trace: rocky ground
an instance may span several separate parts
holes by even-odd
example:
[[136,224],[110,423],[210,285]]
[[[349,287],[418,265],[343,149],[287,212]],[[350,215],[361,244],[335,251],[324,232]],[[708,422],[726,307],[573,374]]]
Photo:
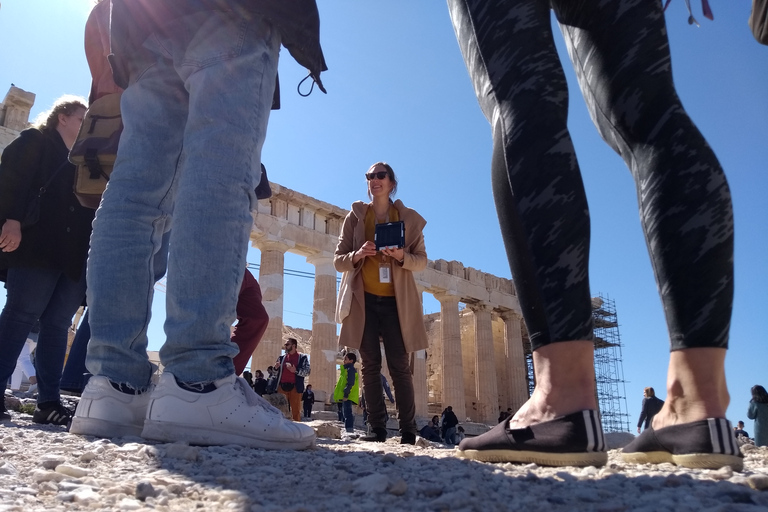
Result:
[[12,411],[13,421],[0,425],[0,512],[49,510],[270,511],[497,511],[518,510],[554,512],[576,510],[611,512],[634,511],[768,511],[768,448],[747,448],[744,472],[679,469],[673,465],[647,466],[622,463],[618,450],[611,450],[606,468],[547,468],[534,465],[490,464],[457,459],[448,447],[419,439],[418,446],[400,446],[396,437],[383,444],[339,440],[340,428],[336,421],[312,421],[319,435],[316,449],[300,452],[258,450],[233,446],[195,447],[182,444],[158,444],[138,438],[99,439],[68,434],[63,427],[36,425],[27,414]]

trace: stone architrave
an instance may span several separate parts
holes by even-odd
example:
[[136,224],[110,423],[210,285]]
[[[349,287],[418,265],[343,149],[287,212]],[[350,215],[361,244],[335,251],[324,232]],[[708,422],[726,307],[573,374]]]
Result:
[[284,264],[285,252],[291,248],[286,244],[274,241],[259,241],[257,245],[261,252],[261,257],[259,275],[259,282],[262,292],[262,302],[269,316],[269,323],[266,331],[258,347],[253,353],[251,365],[252,370],[260,369],[266,374],[267,366],[272,366],[281,353],[282,348],[284,272]]
[[308,257],[307,262],[315,266],[314,293],[312,324],[312,338],[310,356],[312,370],[308,381],[316,392],[320,390],[325,391],[327,399],[331,399],[337,378],[336,371],[336,358],[338,351],[335,317],[337,272],[334,267],[332,255],[318,255]]
[[474,314],[475,342],[475,378],[476,400],[479,416],[479,421],[490,424],[494,423],[497,418],[498,410],[498,391],[496,373],[496,364],[492,330],[491,309],[488,304],[473,304],[468,306]]
[[521,317],[513,311],[508,311],[501,314],[503,320],[505,325],[505,333],[507,348],[507,363],[508,379],[509,385],[508,394],[510,401],[509,407],[515,411],[521,407],[529,398],[527,378],[527,366],[523,347],[521,329]]
[[452,406],[454,412],[461,422],[466,419],[466,408],[463,378],[463,369],[461,351],[461,337],[458,305],[460,296],[448,293],[436,293],[435,298],[441,303],[441,339],[443,347],[442,374],[442,407]]

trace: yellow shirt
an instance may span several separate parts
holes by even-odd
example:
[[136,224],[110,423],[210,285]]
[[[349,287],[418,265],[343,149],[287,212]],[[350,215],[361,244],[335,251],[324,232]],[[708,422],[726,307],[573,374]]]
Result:
[[[391,266],[391,258],[379,253],[374,256],[368,256],[364,258],[362,270],[363,283],[365,292],[379,296],[395,296],[394,287],[391,278],[389,283],[380,283],[379,270],[381,265]],[[374,241],[376,220],[373,208],[370,205],[365,217],[365,235],[366,241]],[[388,222],[392,222],[399,221],[399,214],[392,204],[390,205]]]

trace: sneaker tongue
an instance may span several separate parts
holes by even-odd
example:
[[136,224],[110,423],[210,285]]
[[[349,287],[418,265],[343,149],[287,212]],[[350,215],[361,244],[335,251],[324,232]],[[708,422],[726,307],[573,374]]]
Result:
[[257,406],[262,408],[269,413],[276,413],[282,415],[282,413],[265,399],[257,394],[250,386],[244,378],[237,377],[235,382],[235,386],[239,386],[241,391],[245,397],[248,404],[252,406]]
[[217,389],[223,387],[234,384],[236,382],[237,378],[235,374],[230,374],[228,376],[218,380],[214,381],[214,385],[215,385]]

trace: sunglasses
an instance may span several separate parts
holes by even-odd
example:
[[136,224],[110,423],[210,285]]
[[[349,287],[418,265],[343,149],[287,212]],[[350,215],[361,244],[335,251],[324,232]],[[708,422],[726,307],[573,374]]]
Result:
[[380,171],[376,172],[367,173],[365,178],[369,181],[373,180],[374,178],[378,180],[383,180],[388,176],[388,172],[386,171]]

